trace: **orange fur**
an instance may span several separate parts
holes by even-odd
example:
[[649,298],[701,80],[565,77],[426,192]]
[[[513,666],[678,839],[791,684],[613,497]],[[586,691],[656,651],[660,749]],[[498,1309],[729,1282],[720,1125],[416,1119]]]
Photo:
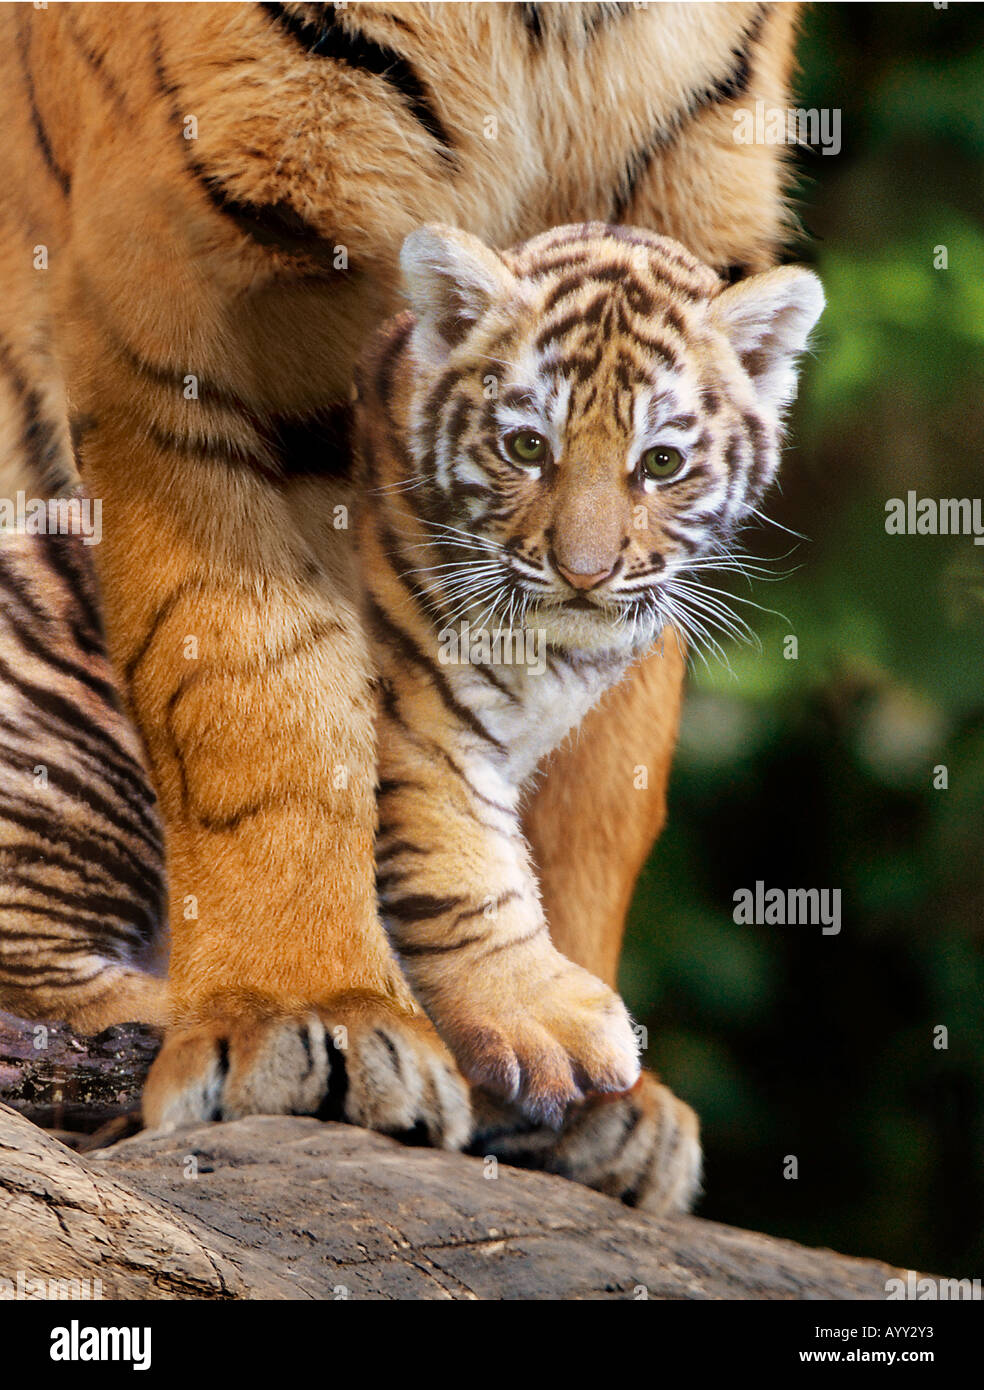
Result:
[[[0,151],[0,474],[4,487],[62,488],[79,479],[104,502],[105,542],[96,549],[111,653],[149,760],[165,826],[171,899],[171,984],[175,1042],[233,988],[257,991],[287,1013],[365,989],[412,1017],[414,1008],[377,920],[372,884],[373,754],[367,653],[355,612],[349,544],[335,511],[351,502],[329,414],[346,400],[353,361],[370,328],[397,305],[396,249],[414,225],[439,216],[502,246],[571,219],[624,219],[675,236],[715,266],[759,269],[776,255],[786,221],[775,149],[732,142],[735,106],[786,100],[795,5],[664,5],[610,12],[601,6],[541,6],[535,34],[515,6],[347,6],[337,22],[404,58],[447,148],[391,76],[307,53],[283,25],[311,21],[311,7],[285,5],[281,25],[261,5],[68,5],[0,9],[2,147]],[[654,680],[640,674],[589,718],[576,749],[558,755],[529,823],[558,940],[611,978],[622,913],[649,837],[659,827],[682,667]],[[635,800],[638,830],[600,870],[592,894],[549,831],[555,804],[570,810],[575,841],[597,822],[608,845],[622,796],[605,707],[641,746],[657,700],[659,746],[630,754],[651,763],[650,787]],[[165,1048],[154,1084],[181,1093],[188,1080]],[[293,441],[300,426],[320,453],[321,467],[294,468]],[[570,779],[593,786],[592,805],[579,804]],[[186,116],[196,117],[197,139],[185,140]]]

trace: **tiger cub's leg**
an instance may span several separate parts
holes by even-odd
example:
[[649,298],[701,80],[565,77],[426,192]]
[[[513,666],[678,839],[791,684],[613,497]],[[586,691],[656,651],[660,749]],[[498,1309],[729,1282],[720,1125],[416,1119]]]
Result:
[[[558,952],[550,941],[528,850],[520,829],[517,790],[491,765],[452,736],[436,707],[408,710],[429,698],[404,670],[398,696],[392,679],[384,678],[380,717],[380,835],[377,852],[378,886],[383,913],[411,984],[471,1082],[520,1105],[524,1113],[548,1124],[559,1125],[567,1105],[592,1091],[621,1091],[635,1083],[639,1073],[636,1041],[623,1003],[609,987]],[[414,734],[405,719],[428,734]]]
[[[585,718],[577,739],[569,740],[546,761],[546,776],[532,799],[523,823],[537,861],[545,910],[554,944],[567,956],[614,986],[625,918],[637,876],[663,824],[666,810],[666,788],[677,729],[685,661],[675,636],[667,632],[662,647],[628,673]],[[701,1154],[697,1116],[650,1072],[644,1072],[636,1086],[624,1096],[593,1097],[569,1110],[560,1133],[532,1123],[517,1110],[477,1096],[475,1132],[470,1151],[517,1165],[560,1174],[658,1215],[689,1210],[700,1185]]]
[[661,646],[633,668],[588,712],[575,738],[568,739],[543,765],[545,775],[532,795],[523,826],[532,846],[552,940],[560,951],[614,987],[626,915],[638,875],[665,821],[666,791],[679,720],[685,658],[675,633],[666,631]]
[[[153,454],[123,477],[113,462],[140,453],[140,443],[117,436],[108,419],[86,443],[86,481],[104,501],[104,538],[99,557],[111,649],[126,680],[129,703],[144,738],[165,828],[170,899],[170,1028],[144,1090],[144,1119],[154,1127],[255,1113],[322,1113],[386,1131],[426,1130],[432,1144],[458,1146],[468,1136],[468,1091],[439,1038],[411,997],[378,920],[373,882],[374,744],[367,654],[347,588],[348,549],[319,553],[311,528],[330,535],[331,504],[310,484],[301,500],[256,478],[201,471],[181,489],[156,480]],[[135,553],[141,556],[141,583],[130,582]]]

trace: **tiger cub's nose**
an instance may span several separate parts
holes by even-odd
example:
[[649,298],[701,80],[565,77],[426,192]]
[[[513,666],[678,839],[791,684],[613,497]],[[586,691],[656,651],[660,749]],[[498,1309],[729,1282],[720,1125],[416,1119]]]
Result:
[[592,573],[583,573],[570,569],[558,561],[555,561],[557,570],[572,587],[579,590],[589,590],[601,583],[611,575],[615,566],[613,565],[606,569]]

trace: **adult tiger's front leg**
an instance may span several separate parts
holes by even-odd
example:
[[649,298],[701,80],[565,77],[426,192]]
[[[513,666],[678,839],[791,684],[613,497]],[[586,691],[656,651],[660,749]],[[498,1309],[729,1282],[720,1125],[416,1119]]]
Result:
[[[145,1118],[152,1127],[259,1112],[322,1113],[387,1131],[426,1130],[431,1142],[456,1148],[468,1135],[468,1094],[442,1043],[409,994],[378,921],[373,883],[374,750],[367,656],[349,598],[345,538],[331,528],[333,503],[311,485],[274,485],[257,476],[199,471],[195,486],[174,490],[152,446],[123,439],[107,423],[86,439],[86,480],[105,500],[105,538],[99,558],[109,617],[109,640],[148,753],[165,826],[170,896],[170,1029],[145,1091]],[[140,447],[143,465],[123,474],[115,463]],[[142,583],[128,583],[135,552],[145,557]],[[316,533],[339,538],[317,549]]]

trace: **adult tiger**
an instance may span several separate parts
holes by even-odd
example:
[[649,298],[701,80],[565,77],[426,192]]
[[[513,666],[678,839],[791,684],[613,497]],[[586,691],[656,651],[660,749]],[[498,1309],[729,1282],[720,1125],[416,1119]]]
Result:
[[[436,1143],[461,1137],[460,1103],[440,1043],[417,1011],[378,921],[373,883],[374,774],[369,661],[353,605],[347,438],[350,368],[369,330],[396,305],[396,253],[408,230],[426,220],[460,225],[495,245],[512,245],[557,222],[622,220],[672,236],[733,277],[769,265],[783,240],[782,168],[774,146],[735,143],[734,111],[757,101],[785,104],[796,6],[745,4],[176,5],[4,7],[0,235],[0,492],[65,490],[80,481],[103,505],[104,540],[95,550],[110,648],[127,709],[140,731],[165,826],[170,902],[169,1032],[146,1092],[150,1120],[340,1106],[349,1118],[386,1129],[426,1125]],[[528,818],[554,941],[571,958],[611,982],[634,879],[661,824],[682,679],[680,660],[646,662],[592,714],[577,745],[554,756]],[[7,894],[2,930],[18,950],[0,954],[0,1002],[23,1013],[59,1012],[92,1027],[139,1008],[119,977],[126,932],[102,944],[91,879],[76,869],[89,797],[84,767],[58,783],[73,810],[70,838],[27,779],[1,809],[6,861],[19,885]],[[682,1204],[687,1181],[661,1178],[660,1148],[693,1134],[692,1116],[649,1080],[632,1100],[578,1112],[559,1140],[532,1135],[526,1154],[638,1199]],[[54,643],[51,625],[32,630],[30,586],[21,576],[22,612],[12,642]],[[590,1137],[611,1132],[610,1152],[639,1151],[624,1182]],[[91,842],[124,864],[126,837],[101,824]],[[33,700],[14,662],[4,670],[21,719]],[[36,838],[62,853],[56,895]],[[408,1088],[380,1077],[403,1058],[420,1083]],[[649,786],[624,810],[633,767],[649,767]],[[344,1096],[330,1038],[347,1037]],[[71,677],[72,658],[53,652],[49,678]],[[48,735],[69,734],[65,712],[44,716]]]

